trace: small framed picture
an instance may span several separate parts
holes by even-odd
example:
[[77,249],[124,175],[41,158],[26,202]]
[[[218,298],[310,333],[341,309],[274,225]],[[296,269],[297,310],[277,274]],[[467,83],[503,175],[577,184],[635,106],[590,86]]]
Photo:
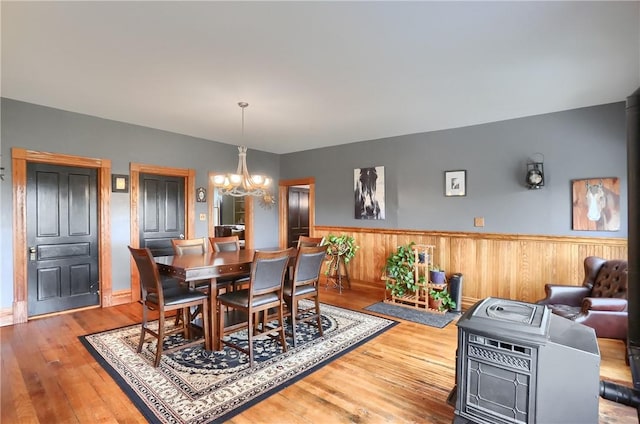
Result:
[[206,189],[203,187],[198,187],[196,190],[196,201],[199,202],[206,202]]
[[116,174],[112,174],[112,192],[128,193],[129,188],[129,176],[127,175]]
[[466,196],[466,170],[458,170],[454,171],[445,171],[445,188],[444,192],[446,197],[457,196]]

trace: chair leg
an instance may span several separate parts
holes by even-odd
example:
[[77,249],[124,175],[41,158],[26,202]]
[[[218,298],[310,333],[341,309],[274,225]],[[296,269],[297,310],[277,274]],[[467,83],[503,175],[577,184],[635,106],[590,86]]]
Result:
[[315,312],[317,316],[316,321],[317,319],[317,323],[319,334],[322,338],[323,332],[321,318],[319,296],[315,295]]
[[279,330],[281,343],[283,348],[283,352],[287,352],[287,345],[285,335],[284,318],[283,307],[283,302],[281,302],[278,308],[279,314],[279,325],[280,329]]
[[176,311],[175,320],[174,325],[177,327],[180,323],[180,322],[182,315],[182,309],[180,309]]
[[290,314],[291,323],[292,327],[292,333],[293,345],[295,348],[297,344],[296,339],[296,330],[297,326],[296,321],[297,313],[297,301],[295,301],[292,297],[290,300],[289,298],[288,306],[291,313]]
[[253,367],[254,354],[253,347],[253,332],[252,330],[253,326],[254,314],[249,312],[247,313],[248,317],[248,323],[247,327],[248,343],[249,357],[250,367]]
[[158,333],[157,342],[156,355],[154,363],[154,367],[158,367],[161,358],[163,347],[164,335],[165,319],[164,314],[165,313],[161,312],[159,318],[158,326],[158,330],[157,335]]
[[147,307],[144,303],[143,306],[143,311],[142,315],[141,332],[139,342],[137,349],[137,353],[141,352],[145,337],[146,332],[147,320]]
[[183,326],[182,327],[185,340],[187,340],[191,339],[191,315],[190,308],[186,307],[181,309],[182,313]]
[[217,324],[218,326],[217,339],[213,341],[214,347],[215,350],[219,350],[223,347],[222,340],[224,336],[224,313],[223,306],[219,300],[216,304],[218,316]]

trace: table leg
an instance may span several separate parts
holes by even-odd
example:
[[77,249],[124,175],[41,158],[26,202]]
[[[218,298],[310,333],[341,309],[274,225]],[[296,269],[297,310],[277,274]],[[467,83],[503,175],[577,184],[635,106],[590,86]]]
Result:
[[218,326],[217,319],[218,321],[217,300],[217,281],[214,277],[210,280],[209,297],[209,323],[211,343],[213,350],[220,350],[220,342],[218,336]]

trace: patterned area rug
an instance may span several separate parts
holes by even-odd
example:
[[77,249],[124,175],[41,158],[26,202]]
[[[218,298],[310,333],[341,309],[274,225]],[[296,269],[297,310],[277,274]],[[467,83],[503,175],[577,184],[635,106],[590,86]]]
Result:
[[[284,353],[277,341],[267,336],[258,336],[254,342],[254,368],[248,366],[248,356],[228,347],[218,352],[207,351],[201,346],[186,348],[163,356],[158,368],[153,367],[156,343],[152,338],[146,342],[140,354],[135,353],[141,329],[140,324],[79,337],[85,346],[114,379],[149,421],[160,423],[208,423],[225,421],[263,399],[291,384],[396,325],[396,321],[328,305],[321,304],[323,334],[321,338],[314,325],[300,324],[296,333],[298,346],[293,348],[290,338],[288,351]],[[185,342],[180,335],[174,335],[165,342],[166,347]],[[246,332],[238,332],[227,337],[246,341]]]
[[438,328],[443,328],[456,318],[460,316],[460,314],[452,312],[447,312],[444,314],[440,314],[408,307],[400,306],[385,302],[378,302],[363,309],[370,311],[393,317],[402,319]]

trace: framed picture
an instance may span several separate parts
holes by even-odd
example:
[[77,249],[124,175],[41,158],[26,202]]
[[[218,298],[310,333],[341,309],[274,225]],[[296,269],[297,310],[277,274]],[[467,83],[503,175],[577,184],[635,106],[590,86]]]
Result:
[[466,170],[458,170],[454,171],[445,171],[445,188],[444,192],[446,197],[457,196],[466,196]]
[[198,187],[196,190],[196,201],[199,202],[205,202],[207,201],[206,196],[206,189],[203,187]]
[[129,189],[129,176],[120,174],[112,174],[112,192],[128,193]]
[[596,178],[572,180],[572,230],[593,231],[620,231],[620,183],[618,177],[610,177],[608,178]]
[[385,219],[385,194],[384,171],[384,166],[375,166],[377,167],[359,168],[354,169],[354,181],[355,219],[381,220]]

